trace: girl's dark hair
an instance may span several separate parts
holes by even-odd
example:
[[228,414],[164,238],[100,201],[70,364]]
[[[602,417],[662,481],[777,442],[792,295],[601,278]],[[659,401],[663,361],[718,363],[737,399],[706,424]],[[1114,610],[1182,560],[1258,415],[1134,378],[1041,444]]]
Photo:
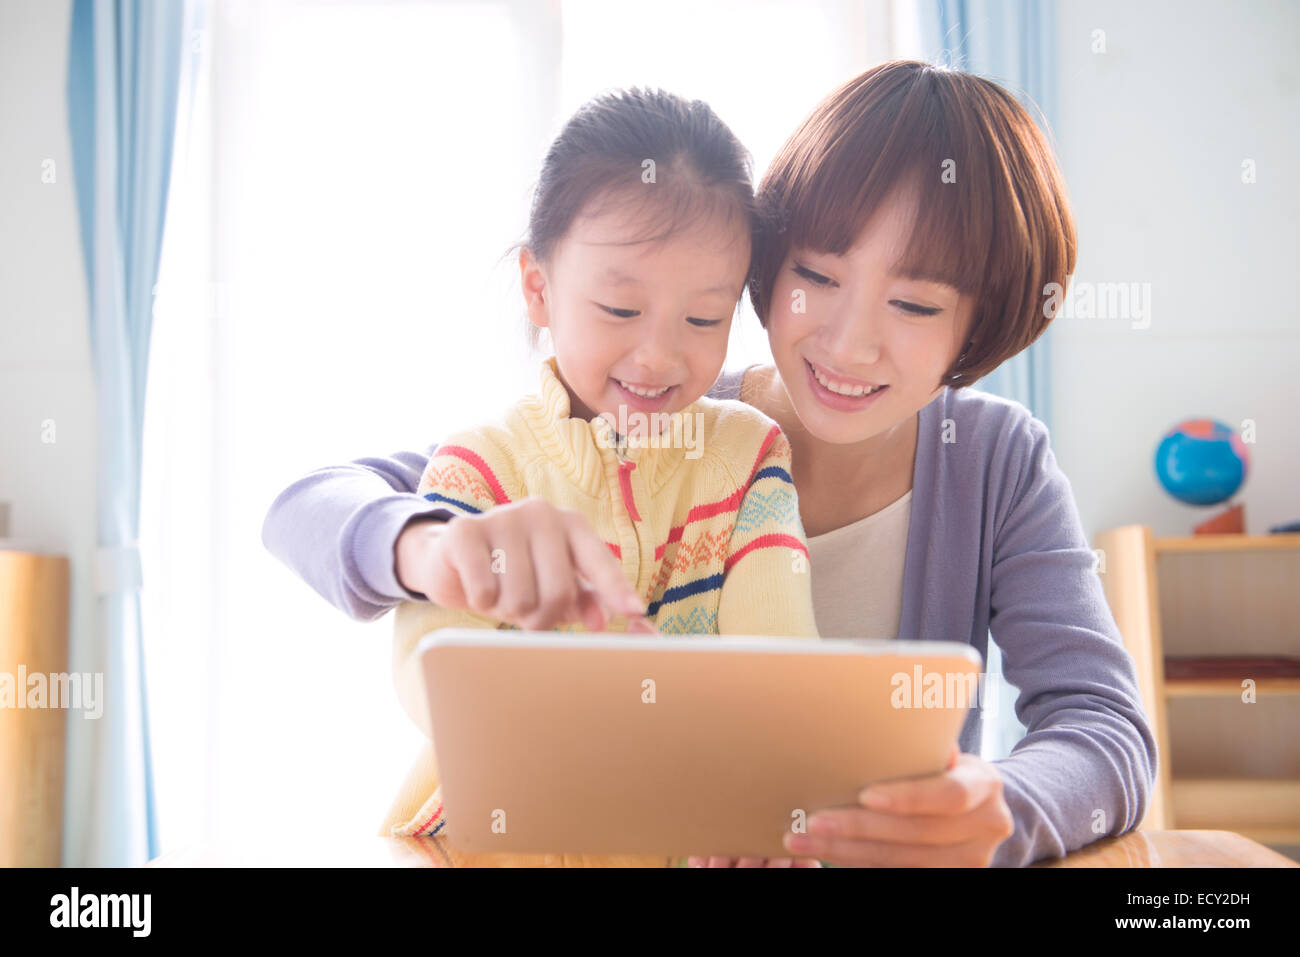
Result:
[[1076,232],[1064,184],[1048,141],[1024,107],[1007,91],[988,79],[915,61],[891,61],[867,71],[829,94],[784,144],[761,183],[757,198],[761,219],[748,292],[756,312],[765,327],[777,305],[771,301],[775,280],[792,248],[801,247],[841,255],[850,249],[875,210],[897,189],[916,188],[918,206],[910,240],[895,267],[901,274],[944,282],[976,297],[975,311],[967,348],[944,373],[940,384],[955,388],[968,386],[1038,339],[1056,313],[1048,289],[1067,286],[1076,260]]
[[[636,218],[647,226],[645,234],[630,238],[627,243],[661,241],[703,216],[740,217],[751,240],[756,223],[751,154],[704,100],[688,100],[660,89],[629,88],[607,92],[584,103],[565,124],[546,152],[533,197],[526,239],[511,248],[511,254],[526,246],[539,263],[548,260],[579,214],[598,213],[617,205],[635,204]],[[529,336],[535,345],[539,331],[529,323]]]

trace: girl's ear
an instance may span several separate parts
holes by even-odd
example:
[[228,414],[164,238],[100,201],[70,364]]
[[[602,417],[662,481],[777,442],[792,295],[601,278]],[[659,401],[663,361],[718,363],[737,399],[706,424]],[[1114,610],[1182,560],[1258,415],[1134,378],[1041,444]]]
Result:
[[550,323],[547,278],[542,266],[536,261],[529,249],[525,248],[520,252],[519,263],[521,274],[521,286],[526,305],[529,320],[538,328],[547,328]]

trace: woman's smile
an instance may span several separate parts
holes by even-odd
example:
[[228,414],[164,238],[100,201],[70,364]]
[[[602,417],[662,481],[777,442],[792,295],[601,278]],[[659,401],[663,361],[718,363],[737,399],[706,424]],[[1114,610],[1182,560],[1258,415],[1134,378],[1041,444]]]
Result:
[[888,389],[888,385],[847,378],[835,373],[804,359],[810,391],[817,400],[827,407],[837,411],[854,412],[861,411],[874,404]]

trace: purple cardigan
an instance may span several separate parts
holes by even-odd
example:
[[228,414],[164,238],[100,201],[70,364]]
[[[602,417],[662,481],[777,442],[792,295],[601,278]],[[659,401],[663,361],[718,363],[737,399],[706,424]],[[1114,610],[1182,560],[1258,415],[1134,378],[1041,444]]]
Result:
[[[1106,600],[1068,483],[1050,448],[1047,428],[1019,403],[968,389],[947,389],[921,410],[898,639],[969,642],[986,659],[989,631],[1002,649],[1004,678],[1019,690],[1015,713],[1028,731],[1009,756],[996,762],[1016,829],[994,854],[993,866],[1018,866],[1065,854],[1103,837],[1125,833],[1140,824],[1149,803],[1157,764],[1156,742],[1140,700],[1133,660],[1126,651]],[[433,447],[423,452],[408,451],[318,469],[292,483],[272,502],[263,526],[263,544],[329,602],[356,620],[375,620],[400,601],[418,598],[395,579],[393,546],[409,519],[436,511],[414,492]],[[984,698],[971,711],[959,738],[962,751],[979,754]],[[736,399],[741,372],[723,375],[709,395]]]

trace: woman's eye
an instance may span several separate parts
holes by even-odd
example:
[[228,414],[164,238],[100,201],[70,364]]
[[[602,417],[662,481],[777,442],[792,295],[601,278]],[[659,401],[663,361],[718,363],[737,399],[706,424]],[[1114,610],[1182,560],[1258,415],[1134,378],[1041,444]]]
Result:
[[599,304],[601,309],[619,318],[632,318],[639,314],[637,310],[625,309],[620,309]]
[[915,315],[932,316],[942,311],[942,309],[937,307],[928,307],[905,301],[899,300],[891,300],[891,305],[896,306],[904,311]]
[[832,280],[800,265],[796,265],[792,268],[796,274],[819,286],[824,286],[833,284]]
[[719,325],[724,320],[716,319],[712,320],[692,317],[688,317],[687,321],[695,326],[704,327],[714,327]]

